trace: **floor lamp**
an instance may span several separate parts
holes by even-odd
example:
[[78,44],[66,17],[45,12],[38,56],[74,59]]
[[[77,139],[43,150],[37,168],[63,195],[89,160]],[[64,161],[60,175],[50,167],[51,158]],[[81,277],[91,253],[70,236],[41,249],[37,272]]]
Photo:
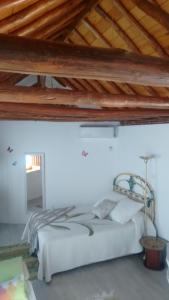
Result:
[[145,216],[144,220],[145,224],[145,227],[144,234],[147,235],[147,184],[148,180],[147,182],[148,174],[148,162],[155,157],[153,156],[155,155],[150,155],[146,156],[140,156],[141,160],[142,159],[145,164],[145,179],[144,194],[144,198],[145,212],[144,216]]

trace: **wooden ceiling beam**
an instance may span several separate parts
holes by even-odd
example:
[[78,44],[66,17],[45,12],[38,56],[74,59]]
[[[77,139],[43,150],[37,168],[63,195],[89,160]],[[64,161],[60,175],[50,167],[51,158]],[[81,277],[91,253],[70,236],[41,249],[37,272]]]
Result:
[[85,79],[81,79],[80,82],[84,87],[86,91],[97,92],[97,90],[89,83],[91,82]]
[[121,0],[112,0],[113,3],[116,8],[121,12],[124,17],[128,18],[128,19],[131,23],[132,24],[136,27],[148,42],[150,42],[151,45],[158,54],[163,57],[167,57],[168,55],[168,53],[163,48],[153,35],[151,35],[137,19],[133,16],[122,2]]
[[146,86],[146,89],[150,95],[155,97],[158,96],[158,92],[157,94],[156,89],[155,91],[152,87],[148,86],[147,88]]
[[111,48],[112,48],[112,44],[104,37],[105,36],[101,34],[95,26],[95,25],[90,22],[87,18],[86,18],[82,20],[82,23],[92,32],[94,36],[100,40],[106,47]]
[[[85,36],[80,33],[78,29],[75,29],[74,32],[80,37],[83,42],[85,46],[87,46],[91,47],[91,45],[87,40]],[[71,36],[67,38],[67,42],[68,41],[73,44],[76,44],[73,40]]]
[[[96,92],[97,94],[98,90],[95,85],[92,85],[93,80],[89,82],[90,81],[85,80],[81,80],[79,81],[78,79],[78,83],[80,84],[84,91],[89,92],[87,91]],[[74,90],[79,90],[79,88],[71,83],[70,82],[69,80],[64,78],[65,79],[61,78],[55,78],[55,80],[57,80],[62,86],[66,87],[70,87]],[[103,93],[103,89],[100,90],[98,91]],[[76,81],[77,83],[77,80]]]
[[[82,80],[78,80],[78,81],[81,85],[82,86],[86,89],[85,90],[92,91],[95,90],[93,91],[98,91],[93,87],[94,86],[89,83],[91,82],[85,79],[80,79]],[[75,44],[74,43],[70,37],[67,41],[71,43],[71,44]]]
[[30,36],[33,36],[33,38],[42,39],[51,39],[51,36],[56,35],[60,30],[69,25],[71,25],[72,21],[72,19],[79,15],[84,9],[85,5],[86,4],[82,2],[82,3],[70,2],[70,9],[68,9],[66,15],[64,10],[62,16],[59,17],[58,20],[52,19],[51,25],[49,21],[48,26],[47,26],[40,28],[33,32],[34,33]]
[[[88,82],[90,83],[90,85],[94,86],[95,90],[98,91],[98,90],[102,92],[111,92],[107,89],[106,89],[102,82],[100,82],[92,80],[92,81]],[[124,92],[117,84],[113,82],[109,82],[109,84],[113,89],[114,90],[118,93],[124,93]],[[86,45],[90,46],[90,42],[89,44],[88,42],[84,36],[76,29],[75,31],[77,35],[78,34],[85,44]],[[74,44],[74,41],[70,38],[67,40]],[[128,84],[129,88],[131,87]],[[124,85],[126,85],[125,83]]]
[[[97,122],[103,121],[95,117],[96,118],[85,117],[87,118],[75,117],[51,117],[43,115],[37,115],[29,113],[30,114],[24,113],[17,113],[13,114],[12,112],[1,112],[0,110],[0,120],[15,120],[19,121],[32,120],[38,120],[60,122],[66,122],[64,121],[71,122],[83,122],[83,121],[88,122],[92,121]],[[169,117],[164,117],[160,118],[151,118],[132,120],[120,121],[120,125],[124,126],[139,125],[145,125],[158,124],[162,124],[169,123]]]
[[145,125],[158,124],[162,124],[169,123],[169,117],[161,117],[159,118],[148,118],[144,119],[130,120],[120,122],[120,125],[125,126],[141,125]]
[[[167,58],[169,57],[168,53],[160,44],[153,35],[151,35],[137,19],[133,16],[122,2],[121,0],[113,0],[113,3],[118,10],[126,17],[127,17],[132,24],[139,30],[151,45],[154,49],[160,56],[165,58],[166,56]],[[151,87],[147,87],[147,89],[150,95],[153,96],[157,96],[158,94],[156,90],[155,90]]]
[[95,8],[95,9],[100,16],[101,16],[112,25],[113,28],[126,44],[128,48],[132,50],[134,52],[139,53],[141,52],[139,48],[137,46],[124,30],[120,27],[118,23],[106,12],[104,10],[100,5],[97,5]]
[[102,93],[108,93],[107,89],[98,81],[94,80],[90,80],[90,84],[94,87],[97,92]]
[[53,77],[55,81],[56,80],[63,88],[67,88],[68,87],[69,88],[70,87],[69,84],[68,84],[63,80],[60,78]]
[[[113,89],[114,90],[118,93],[122,93],[120,92],[124,93],[117,84],[113,82],[109,82],[109,84]],[[98,33],[97,29],[95,27],[93,28],[91,24],[89,25],[88,23],[89,27],[89,29],[91,25],[91,27],[94,31],[93,30],[93,35],[94,33],[96,37],[102,38],[102,34],[101,36],[99,35],[101,34],[97,35]],[[83,42],[84,40],[85,44],[90,46],[90,45],[86,39],[80,34],[78,30],[76,30],[76,33],[80,35],[80,37],[83,37]],[[102,91],[109,92],[110,92],[109,90],[105,88],[106,87],[102,84],[104,83],[100,83],[98,84],[102,87]],[[74,44],[74,43],[70,37],[68,40],[69,41]],[[107,44],[107,45],[110,49],[110,45]],[[97,87],[95,90],[97,91]]]
[[13,74],[5,73],[0,73],[0,84],[5,84],[7,82],[8,85],[14,85],[18,83],[23,79],[24,79],[25,75],[21,74],[15,74],[11,73]]
[[[109,14],[104,11],[100,5],[97,5],[96,8],[95,8],[98,13],[111,24],[118,34],[124,41],[127,44],[128,48],[137,53],[141,53],[140,49],[137,46],[127,34],[118,24]],[[150,95],[155,96],[157,95],[155,91],[150,87],[146,87],[146,88],[150,94]]]
[[[54,116],[48,117],[50,116],[40,115],[34,114],[29,112],[29,114],[25,113],[19,113],[15,112],[15,114],[12,112],[1,112],[0,110],[0,120],[18,120],[16,121],[34,120],[38,121],[39,120],[47,121],[62,122],[66,122],[64,121],[71,122],[92,122],[92,121],[96,122],[105,121],[96,117],[91,117],[93,118],[87,117],[82,117],[84,118],[78,117],[58,117]],[[163,117],[159,118],[148,118],[144,119],[128,120],[124,120],[120,121],[120,125],[124,126],[137,125],[145,125],[158,124],[162,124],[169,123],[169,117]]]
[[[80,33],[78,29],[73,30],[76,32],[76,33],[81,39],[85,45],[90,46],[90,44],[82,34]],[[109,82],[109,85],[110,83],[117,92],[118,90],[118,93],[125,93],[123,89],[118,86],[120,85],[113,83],[115,82]],[[127,88],[127,90],[129,90],[131,94],[137,94],[133,88],[129,85],[125,83],[123,83],[123,86]],[[102,92],[104,91],[108,92],[107,91],[102,84],[98,82],[97,87],[96,85],[96,90],[100,89],[101,88],[102,88]],[[68,41],[73,44],[74,44],[74,42],[70,36],[68,39]],[[91,84],[94,84],[93,79],[92,82],[90,81]]]
[[68,79],[70,83],[71,84],[76,87],[77,90],[81,91],[85,91],[85,90],[84,86],[76,79],[74,78],[70,78]]
[[114,91],[115,89],[115,94],[124,94],[124,92],[118,85],[113,82],[107,82],[108,85],[112,88],[113,88]]
[[66,24],[64,24],[60,30],[53,34],[48,37],[48,40],[54,41],[58,42],[56,41],[62,41],[63,39],[63,37],[65,33],[70,26],[70,23]]
[[5,72],[1,72],[3,73],[0,73],[0,84],[6,84],[7,81],[7,84],[11,84],[12,85],[16,84],[24,78],[26,76],[23,74],[17,74]]
[[161,7],[161,6],[160,2],[159,4],[157,0],[152,0],[153,4],[157,5],[157,6]]
[[[37,22],[38,30],[39,33],[39,26],[40,26],[47,23],[44,23],[50,20],[51,23],[51,17],[55,18],[55,23],[57,18],[61,17],[60,18],[63,23],[63,17],[65,14],[65,8],[68,14],[72,8],[72,12],[76,6],[81,2],[77,1],[74,1],[72,7],[72,3],[68,0],[63,3],[63,0],[60,6],[57,3],[57,8],[53,9],[51,8],[56,7],[56,1],[50,1],[49,5],[47,7],[48,11],[49,10],[47,14],[42,16],[42,18],[39,18],[33,22],[28,24],[28,26],[23,27],[16,30],[17,26],[19,27],[24,21],[24,17],[26,22],[30,21],[29,18],[34,18],[39,16],[47,10],[44,10],[46,3],[46,1],[42,1],[39,8],[39,3],[30,6],[24,10],[0,22],[0,31],[1,33],[6,31],[8,32],[13,31],[11,32],[15,32],[16,35],[28,35],[33,34],[31,33],[37,30],[36,25]],[[18,75],[11,75],[7,77],[8,81],[7,82],[12,84],[17,82]],[[23,80],[24,75],[21,75],[21,76]],[[16,19],[16,15],[18,16]],[[36,2],[38,1],[33,1]],[[42,24],[41,23],[42,20]]]
[[[87,86],[86,88],[85,80],[78,80],[74,78],[68,79],[67,78],[63,80],[67,80],[68,84],[74,89],[78,91],[88,91]],[[87,83],[89,82],[87,81],[86,81]]]
[[44,75],[49,75],[59,77],[70,77],[88,79],[95,79],[109,81],[125,82],[147,86],[158,86],[169,87],[169,59],[159,58],[131,53],[120,49],[107,49],[91,47],[77,46],[69,44],[64,44],[38,40],[34,40],[21,37],[10,36],[4,35],[0,35],[0,71],[5,72]]
[[[104,86],[103,84],[97,81],[92,80],[92,83],[90,79],[90,81],[85,80],[96,90],[94,91],[98,91],[98,89],[100,90],[101,88],[101,92],[109,92]],[[88,42],[85,37],[84,38],[82,34],[81,36],[81,34],[76,28],[76,32],[81,38],[82,40],[82,37],[85,44],[86,45],[90,46],[90,44]],[[110,83],[111,86],[111,84],[114,86],[112,87],[116,89],[114,90],[118,90],[118,87],[115,83]],[[74,44],[74,41],[70,38],[68,38],[67,41],[73,44]]]
[[[152,97],[131,95],[127,95],[119,94],[115,95],[108,93],[104,93],[81,91],[76,91],[60,89],[55,89],[35,87],[9,86],[11,85],[2,86],[1,84],[0,89],[0,102],[8,103],[33,104],[39,104],[62,105],[76,105],[76,106],[85,104],[89,106],[94,105],[100,108],[102,107],[111,108],[139,108],[159,110],[169,110],[169,98],[165,97],[158,98]],[[64,82],[62,78],[60,83]]]
[[[79,36],[82,41],[83,41],[84,45],[86,45],[90,46],[90,44],[84,36],[80,33],[78,29],[75,29],[74,32]],[[72,43],[74,43],[72,40],[71,38]]]
[[[43,31],[45,32],[49,30],[49,28],[53,27],[54,23],[56,26],[56,33],[59,29],[60,27],[62,30],[63,22],[67,23],[66,22],[67,18],[67,15],[71,15],[74,9],[78,8],[79,9],[80,4],[80,0],[76,1],[71,1],[67,0],[66,2],[65,0],[59,5],[58,6],[59,2],[56,6],[56,0],[55,3],[55,8],[51,10],[48,11],[40,17],[34,20],[26,25],[21,27],[14,31],[14,35],[27,36],[33,36],[34,38],[38,38],[38,33],[40,36]],[[67,19],[70,20],[70,18]]]
[[55,77],[53,78],[65,87],[71,88],[73,90],[78,90],[76,86],[72,84],[73,83],[68,80],[70,79],[64,78],[57,78]]
[[17,115],[17,118],[21,114],[27,114],[27,118],[33,116],[40,120],[46,119],[46,120],[62,118],[66,121],[70,118],[78,118],[83,120],[87,119],[94,120],[107,120],[122,121],[134,119],[135,120],[140,119],[144,119],[164,117],[169,117],[169,109],[165,110],[129,109],[128,110],[124,109],[115,109],[111,110],[105,109],[93,109],[65,107],[59,107],[58,105],[54,105],[46,104],[47,105],[39,104],[28,104],[8,103],[4,103],[0,102],[0,114],[7,114],[11,113],[15,119]]
[[4,19],[30,6],[39,1],[40,0],[7,0],[5,1],[0,1],[0,20]]
[[[122,84],[121,86],[120,84],[120,89],[124,92],[125,89],[125,93],[127,94],[136,95],[138,94],[134,88],[134,87],[128,84]],[[126,91],[127,89],[127,93]],[[124,87],[124,90],[123,89]]]
[[65,40],[68,36],[78,25],[85,16],[96,6],[99,1],[100,0],[88,0],[85,8],[75,19],[75,20],[67,30],[68,31],[65,31],[62,37],[63,40]]
[[39,76],[38,74],[37,79],[37,86],[43,88],[45,88],[46,80],[46,76]]
[[[69,87],[76,91],[79,90],[79,85],[80,85],[81,90],[80,88],[80,90],[87,91],[92,91],[97,92],[96,88],[91,84],[91,82],[86,81],[88,80],[82,80],[78,81],[72,78],[71,81],[72,79],[71,83],[67,78],[55,78],[55,80],[59,82],[59,83],[65,87]],[[79,84],[78,87],[77,88],[77,83]],[[88,87],[88,89],[86,88]],[[86,86],[87,84],[87,87]]]
[[62,10],[67,9],[69,9],[69,5],[70,1],[62,0],[64,1],[58,0],[60,1],[53,0],[49,1],[43,0],[41,0],[30,6],[29,7],[18,12],[0,22],[0,32],[3,33],[17,32],[16,34],[26,35],[26,34],[34,32],[37,28],[37,27],[41,27],[43,25],[47,23],[45,22],[55,17],[56,17],[57,20],[58,15],[63,14]]
[[146,0],[132,0],[133,3],[148,15],[153,18],[157,21],[169,31],[169,14],[158,6]]
[[31,120],[38,121],[42,121],[61,122],[96,122],[105,121],[105,118],[91,117],[93,118],[87,117],[78,117],[68,116],[64,117],[58,116],[47,116],[43,114],[37,114],[31,113],[27,114],[26,112],[22,113],[21,112],[19,113],[15,112],[15,114],[11,112],[1,112],[0,110],[0,120],[8,120],[27,121],[33,121]]

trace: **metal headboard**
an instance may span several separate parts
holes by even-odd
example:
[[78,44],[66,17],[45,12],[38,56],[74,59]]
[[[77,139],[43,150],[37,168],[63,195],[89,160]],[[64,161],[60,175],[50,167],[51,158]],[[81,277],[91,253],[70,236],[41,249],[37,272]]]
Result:
[[[151,186],[148,182],[145,181],[145,179],[135,174],[129,173],[121,173],[115,177],[113,183],[113,190],[117,192],[125,195],[129,198],[134,200],[138,202],[144,203],[144,211],[152,220],[154,223],[155,213],[155,197],[154,192]],[[145,198],[145,191],[146,189],[146,194],[147,196]]]

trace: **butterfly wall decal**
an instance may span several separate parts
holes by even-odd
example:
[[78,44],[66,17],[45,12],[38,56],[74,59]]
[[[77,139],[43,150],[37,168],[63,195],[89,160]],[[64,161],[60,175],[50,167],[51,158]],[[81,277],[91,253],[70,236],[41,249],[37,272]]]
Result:
[[87,153],[84,149],[82,152],[82,156],[85,157],[89,156],[88,155],[88,151]]
[[8,152],[11,153],[13,152],[13,149],[9,146],[7,149]]

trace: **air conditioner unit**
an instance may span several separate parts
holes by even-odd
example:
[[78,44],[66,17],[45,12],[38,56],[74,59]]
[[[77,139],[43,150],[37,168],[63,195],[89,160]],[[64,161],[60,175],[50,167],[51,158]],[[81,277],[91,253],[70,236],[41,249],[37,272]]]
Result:
[[119,123],[117,122],[109,123],[103,123],[91,124],[93,123],[84,124],[80,125],[80,138],[100,138],[104,139],[115,138],[119,135],[118,134]]

